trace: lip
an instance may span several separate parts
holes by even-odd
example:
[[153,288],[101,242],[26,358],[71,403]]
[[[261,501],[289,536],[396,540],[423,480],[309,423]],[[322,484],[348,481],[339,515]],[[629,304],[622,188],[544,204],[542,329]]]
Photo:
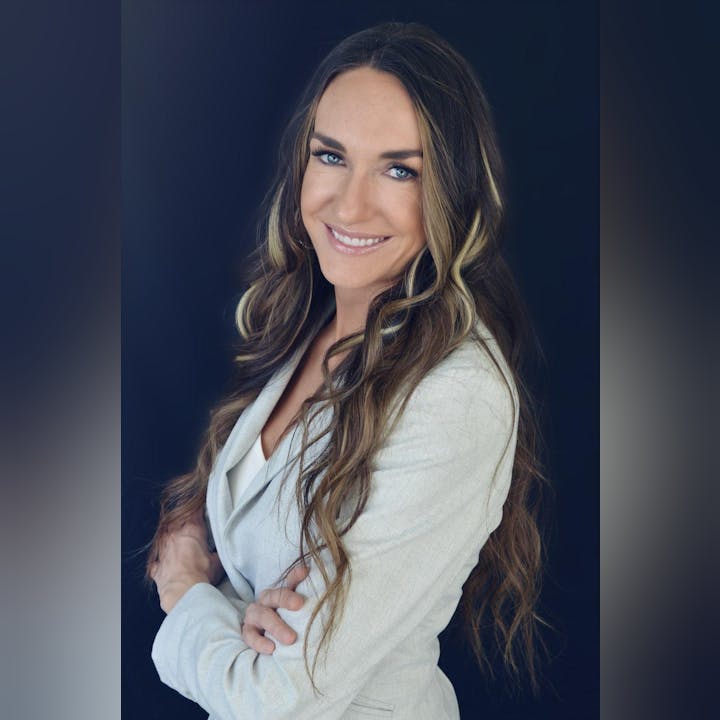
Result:
[[345,254],[352,255],[360,255],[374,252],[384,245],[393,236],[389,236],[379,243],[373,245],[361,247],[351,247],[343,244],[336,239],[331,231],[334,229],[340,234],[355,238],[367,238],[376,236],[363,235],[354,233],[348,233],[338,228],[333,228],[324,222],[326,235],[332,247],[336,250]]
[[[327,223],[323,223],[327,226],[331,228],[340,234],[345,235],[343,236],[359,239],[373,239],[381,236],[376,235],[357,233],[350,232],[339,226],[335,226]],[[390,237],[388,236],[383,236],[381,237]]]

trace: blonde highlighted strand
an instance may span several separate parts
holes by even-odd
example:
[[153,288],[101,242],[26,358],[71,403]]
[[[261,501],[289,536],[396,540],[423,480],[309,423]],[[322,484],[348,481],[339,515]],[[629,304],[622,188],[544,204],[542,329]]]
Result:
[[[394,74],[406,87],[416,110],[423,154],[422,189],[423,221],[427,244],[396,282],[372,301],[364,331],[337,341],[323,360],[323,386],[304,403],[295,429],[303,435],[296,470],[295,499],[302,523],[298,559],[317,568],[325,586],[310,618],[303,648],[305,666],[314,688],[318,657],[326,652],[343,615],[353,567],[342,538],[364,510],[370,490],[372,460],[402,415],[412,391],[432,369],[469,338],[493,360],[513,397],[512,380],[518,389],[517,445],[511,483],[500,526],[491,535],[463,589],[462,604],[467,633],[480,669],[494,675],[489,649],[498,649],[506,674],[518,683],[526,677],[533,692],[538,693],[541,640],[538,609],[543,565],[540,501],[547,480],[542,472],[539,426],[531,396],[524,384],[522,364],[531,347],[529,316],[500,250],[503,206],[502,165],[487,102],[471,67],[443,38],[418,24],[386,23],[350,36],[331,51],[314,73],[282,137],[276,177],[266,199],[257,252],[249,271],[248,288],[236,306],[239,339],[232,392],[213,411],[194,470],[167,484],[161,496],[159,522],[148,553],[146,581],[164,535],[204,506],[210,470],[239,415],[317,327],[334,298],[333,289],[323,277],[300,215],[300,194],[317,102],[335,76],[360,66]],[[477,330],[481,323],[491,332],[512,376],[507,379],[485,337]],[[310,665],[309,630],[322,621],[320,641]],[[306,463],[308,447],[327,439],[324,449]],[[331,417],[326,427],[320,427],[321,412]],[[329,359],[343,357],[331,372]]]

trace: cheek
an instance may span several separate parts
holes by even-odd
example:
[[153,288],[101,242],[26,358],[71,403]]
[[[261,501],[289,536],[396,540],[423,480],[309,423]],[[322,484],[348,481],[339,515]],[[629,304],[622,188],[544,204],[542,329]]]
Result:
[[415,244],[424,245],[424,232],[422,206],[420,200],[414,192],[412,195],[402,198],[398,198],[394,206],[395,223],[398,227],[403,229],[404,233],[416,240]]
[[304,176],[301,191],[301,212],[303,217],[308,213],[312,213],[322,206],[326,198],[327,192],[322,181],[314,171],[308,169]]

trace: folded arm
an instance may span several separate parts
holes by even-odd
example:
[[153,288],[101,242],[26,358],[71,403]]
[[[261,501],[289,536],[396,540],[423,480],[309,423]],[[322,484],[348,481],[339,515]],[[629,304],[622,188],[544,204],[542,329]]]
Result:
[[[275,718],[327,720],[340,717],[385,655],[411,634],[453,582],[458,583],[458,571],[474,557],[499,522],[510,479],[517,425],[513,423],[513,402],[506,388],[493,373],[476,371],[465,375],[431,373],[418,387],[386,447],[377,455],[368,505],[344,539],[351,560],[352,576],[342,619],[328,647],[326,663],[321,652],[315,678],[323,697],[315,696],[301,653],[309,618],[324,585],[316,567],[296,589],[308,598],[301,611],[279,610],[280,616],[297,632],[297,642],[288,646],[278,643],[273,655],[259,655],[242,641],[238,619],[239,606],[220,589],[207,583],[197,583],[181,598],[163,622],[154,642],[152,656],[162,681],[194,701],[219,720]],[[312,664],[322,631],[322,612],[311,628],[309,660]]]

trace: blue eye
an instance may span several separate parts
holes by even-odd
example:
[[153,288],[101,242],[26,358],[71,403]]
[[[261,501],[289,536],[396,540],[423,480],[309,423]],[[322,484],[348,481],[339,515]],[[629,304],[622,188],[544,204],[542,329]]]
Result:
[[402,181],[410,180],[415,177],[417,177],[417,173],[413,170],[407,167],[399,165],[395,165],[390,169],[391,173],[397,171],[398,174],[390,175],[395,179]]
[[342,162],[342,158],[338,155],[332,152],[323,150],[317,150],[310,153],[315,157],[319,157],[324,164],[331,165],[337,165]]
[[[339,166],[343,165],[343,160],[340,155],[332,151],[322,149],[318,149],[310,152],[311,156],[319,158],[321,163],[330,166]],[[394,165],[389,169],[390,177],[398,181],[403,182],[411,180],[418,177],[418,172],[410,168],[403,165]]]

